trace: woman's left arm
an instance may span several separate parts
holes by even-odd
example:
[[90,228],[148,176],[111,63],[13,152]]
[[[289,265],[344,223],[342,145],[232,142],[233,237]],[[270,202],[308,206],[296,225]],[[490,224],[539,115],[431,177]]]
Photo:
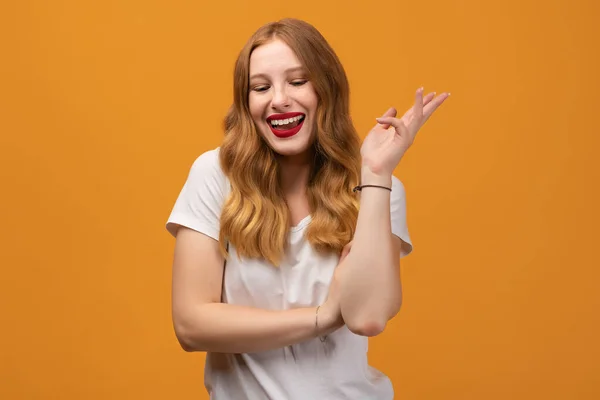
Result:
[[[399,265],[402,240],[391,232],[390,192],[386,189],[367,187],[361,191],[360,208],[356,229],[351,249],[339,267],[340,302],[342,315],[345,323],[352,332],[365,336],[373,336],[382,332],[388,320],[398,313],[402,300],[402,294]],[[363,171],[363,183],[391,187],[392,176],[379,176],[368,171]]]
[[[385,189],[374,187],[364,187],[361,192],[360,207],[356,228],[351,250],[338,267],[336,274],[340,290],[341,312],[345,323],[352,332],[365,336],[375,336],[383,331],[388,321],[398,313],[402,300],[402,293],[399,264],[402,240],[391,232],[390,202],[391,192]],[[362,160],[361,185],[376,185],[391,188],[393,171],[406,151],[412,144],[418,130],[450,94],[444,93],[436,97],[434,92],[424,96],[421,87],[416,93],[414,106],[399,119],[395,117],[396,111],[391,109],[381,118],[377,119],[378,123],[371,131],[363,143],[361,150]]]

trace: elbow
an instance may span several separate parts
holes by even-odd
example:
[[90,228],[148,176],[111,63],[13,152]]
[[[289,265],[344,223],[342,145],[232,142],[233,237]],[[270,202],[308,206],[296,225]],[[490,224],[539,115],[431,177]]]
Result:
[[391,308],[387,314],[379,313],[381,315],[376,315],[375,313],[371,313],[367,316],[355,318],[343,319],[346,321],[346,325],[351,332],[357,335],[371,337],[381,334],[385,329],[388,321],[394,317],[399,312],[401,305],[401,301],[397,301]]
[[192,352],[196,351],[194,347],[189,345],[188,343],[182,340],[178,337],[178,340],[181,348],[186,352]]
[[357,335],[371,337],[381,334],[385,329],[388,319],[386,315],[382,313],[361,313],[347,316],[343,315],[346,326],[351,332]]
[[189,326],[186,326],[186,324],[176,321],[174,324],[175,335],[181,348],[186,352],[192,352],[205,351],[201,345],[196,337],[192,333],[192,331]]
[[185,339],[178,335],[177,338],[181,348],[186,352],[194,352],[199,350],[190,342],[191,341]]
[[349,330],[353,333],[357,335],[369,337],[373,337],[379,335],[384,331],[387,321],[370,318],[362,321],[356,321],[346,324]]

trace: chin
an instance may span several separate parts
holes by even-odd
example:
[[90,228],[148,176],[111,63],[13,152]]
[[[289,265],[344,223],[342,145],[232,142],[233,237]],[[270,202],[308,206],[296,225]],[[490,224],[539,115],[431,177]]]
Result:
[[312,150],[312,143],[274,143],[270,142],[269,145],[276,153],[282,156],[289,156],[287,157],[302,155],[307,153]]
[[263,136],[271,149],[278,154],[282,156],[289,157],[304,155],[312,151],[314,142],[314,137],[308,132],[304,132],[304,128],[294,136],[287,138],[279,138],[271,132],[270,128],[266,127],[267,132],[263,132]]

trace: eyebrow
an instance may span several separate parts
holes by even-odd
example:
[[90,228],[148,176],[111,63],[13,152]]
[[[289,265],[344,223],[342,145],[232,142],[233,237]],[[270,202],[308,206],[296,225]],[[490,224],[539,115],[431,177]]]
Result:
[[[298,72],[298,71],[306,73],[306,69],[302,66],[299,66],[295,67],[289,68],[284,71],[287,74],[294,72]],[[249,80],[257,79],[258,78],[263,78],[268,79],[268,76],[264,74],[258,73],[260,74],[255,74],[251,76],[250,76]]]

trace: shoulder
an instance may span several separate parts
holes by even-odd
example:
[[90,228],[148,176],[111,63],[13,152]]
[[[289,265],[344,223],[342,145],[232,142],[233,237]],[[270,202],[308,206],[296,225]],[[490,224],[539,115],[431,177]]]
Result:
[[399,191],[404,192],[404,186],[401,180],[394,175],[392,175],[392,190],[396,189]]
[[392,175],[392,189],[390,195],[390,208],[392,220],[405,220],[406,208],[406,196],[404,184],[396,177]]
[[401,180],[396,177],[397,176],[392,175],[392,184],[391,189],[392,187],[391,198],[394,199],[405,199],[406,195],[405,191],[405,187]]
[[391,217],[392,233],[402,239],[401,258],[411,253],[413,248],[407,225],[406,194],[404,184],[396,177],[392,175],[392,190],[390,198],[390,209]]
[[218,172],[223,173],[220,164],[219,155],[220,151],[220,147],[206,151],[198,156],[194,161],[192,167],[193,170],[203,170],[213,172]]
[[199,155],[194,161],[191,167],[190,174],[190,179],[203,181],[210,184],[210,183],[225,187],[227,180],[226,176],[221,166],[219,157],[220,149],[218,146],[217,148],[207,151]]
[[194,160],[185,183],[179,194],[167,223],[167,229],[175,236],[177,226],[185,226],[217,239],[219,232],[219,220],[222,207],[229,190],[229,183],[220,165],[219,158],[219,148],[203,152]]

